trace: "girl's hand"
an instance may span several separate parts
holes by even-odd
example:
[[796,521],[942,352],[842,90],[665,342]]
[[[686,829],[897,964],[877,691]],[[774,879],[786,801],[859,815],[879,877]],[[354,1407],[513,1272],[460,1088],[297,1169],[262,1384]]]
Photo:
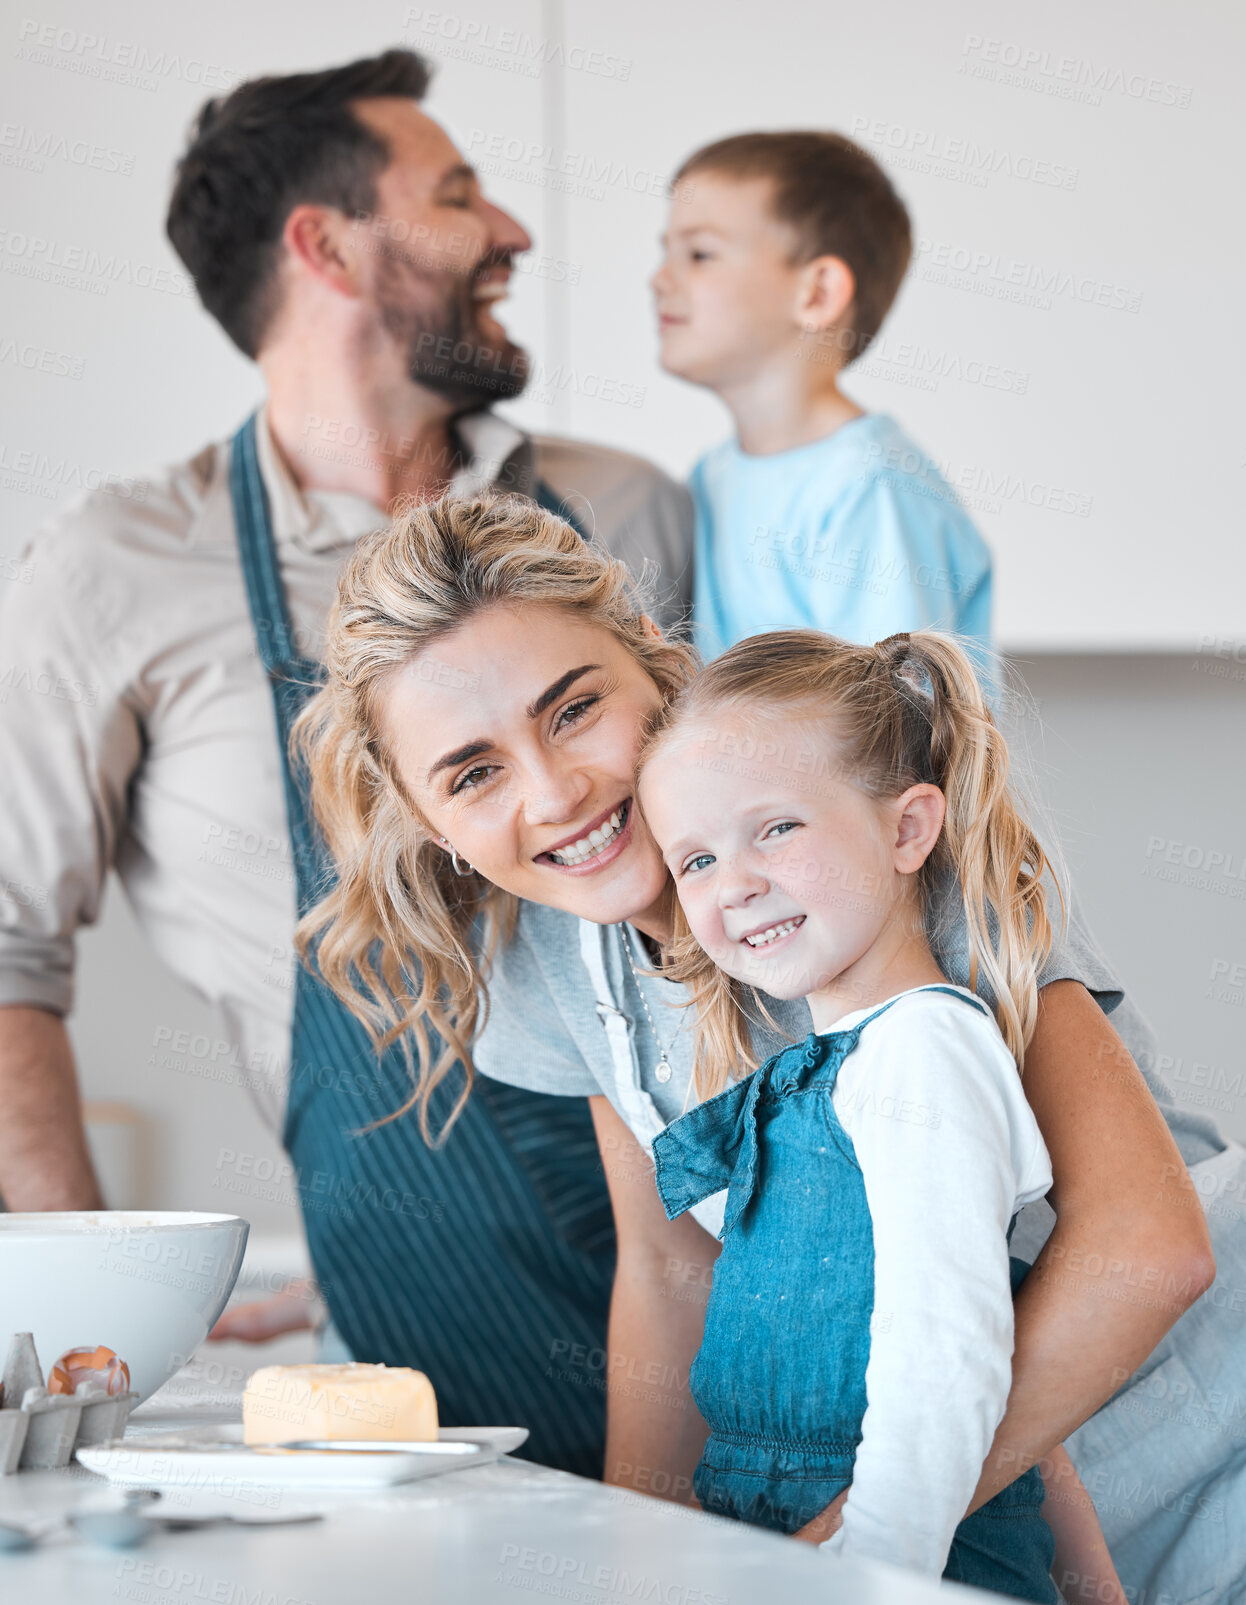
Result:
[[845,1488],[826,1509],[816,1516],[792,1536],[797,1540],[816,1545],[823,1543],[839,1530],[842,1523],[842,1508],[850,1490]]
[[1042,1513],[1055,1539],[1055,1556],[1051,1574],[1063,1596],[1069,1599],[1091,1599],[1098,1605],[1129,1605],[1113,1563],[1091,1498],[1063,1444],[1038,1463],[1046,1494]]

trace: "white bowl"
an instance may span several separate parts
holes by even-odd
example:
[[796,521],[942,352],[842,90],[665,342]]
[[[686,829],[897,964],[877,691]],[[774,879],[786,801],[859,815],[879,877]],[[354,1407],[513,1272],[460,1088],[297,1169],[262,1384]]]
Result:
[[240,1269],[249,1229],[248,1222],[236,1216],[200,1213],[99,1211],[54,1213],[0,1213],[0,1366],[14,1332],[32,1331],[45,1376],[65,1349],[103,1344],[115,1351],[128,1364],[132,1387],[146,1399],[189,1359],[224,1309]]

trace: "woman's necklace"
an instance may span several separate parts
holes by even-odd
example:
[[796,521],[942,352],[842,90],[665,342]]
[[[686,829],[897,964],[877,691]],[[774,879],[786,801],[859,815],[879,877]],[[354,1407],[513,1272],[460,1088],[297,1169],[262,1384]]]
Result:
[[[659,1058],[655,1071],[655,1076],[658,1082],[665,1083],[671,1079],[672,1070],[667,1051],[656,1029],[641,983],[641,978],[633,959],[628,932],[628,928],[625,924],[622,929],[622,940],[623,950],[631,970],[650,1031],[659,1050]],[[686,1020],[686,1014],[671,1040],[672,1049]]]

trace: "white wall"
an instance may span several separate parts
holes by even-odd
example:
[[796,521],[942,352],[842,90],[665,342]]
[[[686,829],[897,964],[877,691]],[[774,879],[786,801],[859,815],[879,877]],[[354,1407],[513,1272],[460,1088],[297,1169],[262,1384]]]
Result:
[[1109,960],[1156,1029],[1162,1071],[1182,1103],[1211,1116],[1226,1132],[1246,1141],[1246,836],[1240,799],[1246,794],[1246,657],[1237,662],[1201,656],[1039,656],[1013,661],[1033,697],[1036,720],[1029,725],[1032,762],[1086,915]]
[[[154,0],[114,0],[105,14],[86,0],[9,12],[0,144],[7,194],[0,257],[6,292],[1,362],[0,561],[67,483],[172,457],[233,423],[256,394],[253,374],[197,309],[161,235],[168,172],[186,124],[204,95],[258,71],[318,66],[405,40],[438,64],[431,109],[451,122],[493,193],[532,225],[539,245],[515,296],[510,323],[539,357],[531,396],[515,409],[528,422],[636,447],[681,472],[726,426],[714,402],[657,373],[646,277],[655,261],[664,178],[697,143],[746,126],[833,125],[859,135],[890,165],[916,219],[918,259],[882,342],[852,385],[866,404],[897,411],[961,488],[998,554],[998,638],[1011,649],[1196,649],[1205,637],[1241,639],[1246,557],[1236,498],[1244,464],[1233,402],[1243,311],[1237,280],[1246,229],[1232,185],[1245,12],[1230,0],[1013,6],[978,0],[896,0],[844,10],[803,0],[604,3],[598,0],[446,0],[437,8],[387,0],[167,7]],[[23,370],[17,347],[47,355],[50,372]],[[55,281],[65,262],[79,262],[78,279]]]
[[[1149,874],[1170,847],[1240,859],[1244,662],[1217,656],[1242,640],[1246,561],[1236,504],[1245,459],[1234,421],[1243,225],[1230,180],[1244,14],[1227,0],[1016,6],[968,0],[832,8],[805,0],[605,4],[600,0],[449,0],[444,10],[379,0],[172,7],[148,0],[58,0],[0,22],[0,151],[6,204],[0,223],[0,584],[21,584],[18,547],[57,500],[104,475],[128,475],[229,431],[258,394],[254,375],[187,295],[161,228],[169,173],[187,124],[203,97],[255,72],[321,66],[407,40],[439,67],[430,109],[451,124],[494,196],[530,224],[539,246],[514,293],[507,321],[538,358],[531,393],[513,408],[522,421],[644,451],[679,473],[727,427],[718,405],[657,371],[646,277],[656,259],[663,179],[695,144],[746,126],[836,126],[863,137],[892,165],[924,246],[881,345],[852,383],[866,404],[897,412],[965,492],[997,555],[1000,642],[1036,656],[1026,673],[1045,710],[1053,751],[1052,790],[1070,825],[1069,853],[1110,954],[1144,994],[1172,1054],[1233,1069],[1241,1063],[1242,990],[1218,998],[1212,969],[1246,960],[1239,878],[1182,887]],[[218,1199],[239,1165],[220,1152],[269,1153],[239,1089],[191,1077],[161,1084],[145,1068],[158,1027],[211,1030],[205,1009],[157,968],[113,896],[101,927],[82,941],[82,995],[74,1029],[89,1092],[140,1101],[156,1124],[145,1188],[170,1206]],[[278,1227],[292,1218],[280,1184],[254,1179],[245,1213]],[[1219,1113],[1246,1133],[1236,1101]]]

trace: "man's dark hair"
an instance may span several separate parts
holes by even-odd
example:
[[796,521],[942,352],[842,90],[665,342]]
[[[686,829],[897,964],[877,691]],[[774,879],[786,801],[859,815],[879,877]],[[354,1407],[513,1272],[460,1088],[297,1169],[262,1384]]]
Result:
[[865,150],[840,134],[821,131],[756,132],[729,137],[695,151],[681,166],[672,181],[675,186],[701,172],[719,172],[736,179],[765,178],[772,181],[771,205],[774,216],[791,227],[796,237],[798,262],[829,254],[843,260],[854,274],[855,294],[845,322],[850,333],[849,361],[862,353],[873,340],[900,287],[912,253],[911,227],[907,211],[883,169]]
[[392,49],[374,57],[314,73],[257,78],[241,84],[226,97],[207,102],[199,114],[177,169],[166,224],[168,238],[193,279],[202,304],[246,356],[256,357],[277,304],[277,264],[282,230],[293,207],[306,203],[332,206],[352,216],[375,209],[375,183],[391,156],[386,143],[354,114],[353,102],[380,97],[423,98],[431,75],[427,62],[411,51]]

